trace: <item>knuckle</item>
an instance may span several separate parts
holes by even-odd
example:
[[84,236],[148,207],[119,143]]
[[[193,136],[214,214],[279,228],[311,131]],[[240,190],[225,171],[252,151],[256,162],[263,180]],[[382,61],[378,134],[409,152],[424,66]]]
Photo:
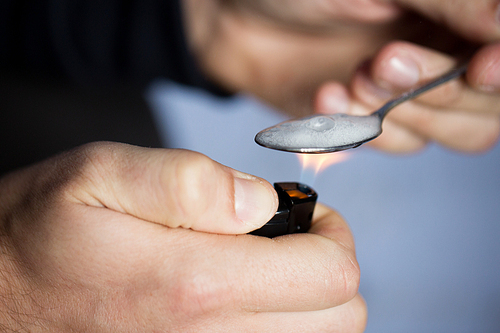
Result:
[[356,259],[351,257],[351,255],[347,255],[342,267],[344,287],[345,294],[350,298],[354,297],[358,293],[360,282],[360,268],[358,263]]
[[359,265],[354,257],[354,254],[346,249],[342,249],[341,256],[335,256],[330,259],[329,267],[327,269],[329,275],[325,282],[327,283],[326,290],[326,297],[330,300],[332,304],[339,304],[339,302],[343,303],[355,297],[358,292],[360,281],[360,270]]
[[101,184],[109,176],[110,172],[118,166],[124,165],[127,163],[120,163],[119,156],[119,148],[121,144],[106,142],[92,142],[73,149],[66,153],[62,165],[62,170],[70,170],[75,180],[67,187],[68,191],[72,192],[84,184],[89,186]]
[[177,318],[194,319],[200,319],[217,312],[224,307],[229,291],[225,284],[221,283],[214,275],[207,272],[199,272],[193,272],[179,276],[169,295],[171,307],[171,311]]
[[58,156],[58,163],[57,163],[61,170],[68,170],[77,175],[93,173],[98,171],[101,172],[107,168],[111,163],[113,149],[112,148],[113,144],[105,142],[92,142],[72,149]]
[[109,144],[100,142],[83,145],[46,160],[37,169],[36,181],[30,186],[38,188],[35,193],[41,192],[42,196],[53,197],[56,193],[60,195],[70,193],[76,189],[81,182],[87,182],[95,177],[102,174],[106,164],[109,164],[109,149],[104,149]]
[[216,195],[217,187],[224,187],[218,184],[220,170],[217,163],[201,153],[189,152],[181,156],[174,165],[174,180],[175,184],[172,189],[176,193],[170,197],[175,198],[175,208],[186,221],[193,221],[192,218],[199,216],[210,209],[211,201]]
[[203,187],[206,182],[216,175],[216,166],[214,161],[202,154],[194,152],[189,152],[176,164],[176,173],[179,178],[180,185],[186,185],[196,187]]
[[73,154],[71,159],[81,160],[80,164],[82,165],[82,169],[87,173],[91,168],[95,171],[101,171],[106,169],[116,164],[117,164],[117,149],[119,145],[114,143],[106,142],[94,142],[75,148],[72,152]]

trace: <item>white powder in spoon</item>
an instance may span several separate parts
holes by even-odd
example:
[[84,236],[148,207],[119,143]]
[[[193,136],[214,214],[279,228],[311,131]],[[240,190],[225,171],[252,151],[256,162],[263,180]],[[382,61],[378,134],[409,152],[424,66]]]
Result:
[[295,120],[289,120],[259,132],[255,138],[256,142],[266,147],[282,150],[298,151],[303,150],[322,150],[362,143],[378,136],[381,132],[381,122],[379,117],[375,115],[369,116],[352,116],[344,114],[334,114],[332,115],[315,115]]

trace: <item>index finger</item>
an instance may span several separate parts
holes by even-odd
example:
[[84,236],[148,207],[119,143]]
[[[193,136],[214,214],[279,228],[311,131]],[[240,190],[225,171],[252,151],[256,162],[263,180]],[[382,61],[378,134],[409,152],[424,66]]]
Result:
[[[457,65],[457,60],[450,56],[428,48],[406,42],[392,42],[384,47],[373,60],[370,71],[373,79],[380,86],[388,85],[392,88],[404,91],[424,84],[446,73]],[[474,113],[495,114],[500,113],[499,100],[498,94],[493,94],[473,89],[469,84],[476,87],[488,85],[487,78],[498,76],[494,66],[499,66],[498,57],[500,53],[500,44],[493,44],[478,51],[472,58],[468,67],[467,80],[455,79],[431,90],[417,97],[414,101],[443,110],[452,109],[461,110]],[[414,80],[413,84],[407,85],[411,80],[409,76],[405,76],[411,69],[415,72],[412,76]],[[357,92],[358,96],[366,98]]]
[[225,305],[231,304],[243,312],[289,312],[322,310],[342,304],[353,298],[357,293],[359,282],[359,268],[355,257],[353,240],[346,223],[337,213],[321,205],[318,205],[311,233],[287,235],[271,239],[250,235],[233,236],[208,234],[181,229],[169,229],[170,233],[180,234],[171,239],[182,240],[183,254],[179,260],[190,260],[192,269],[175,277],[183,287],[181,291],[176,291],[185,299],[209,300],[221,308]]

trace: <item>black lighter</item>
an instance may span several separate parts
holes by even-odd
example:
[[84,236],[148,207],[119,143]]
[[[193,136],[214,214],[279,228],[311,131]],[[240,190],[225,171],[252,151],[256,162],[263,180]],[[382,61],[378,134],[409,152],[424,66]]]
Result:
[[295,182],[283,182],[279,183],[274,183],[274,187],[278,195],[279,201],[279,206],[275,216],[262,227],[252,232],[253,235],[263,236],[272,238],[282,235],[296,233],[303,233],[308,231],[311,225],[312,217],[317,198],[317,194],[310,186]]

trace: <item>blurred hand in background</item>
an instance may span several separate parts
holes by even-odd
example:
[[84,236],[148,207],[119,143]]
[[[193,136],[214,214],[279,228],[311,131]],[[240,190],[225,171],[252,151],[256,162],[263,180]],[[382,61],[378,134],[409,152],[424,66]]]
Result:
[[454,82],[392,111],[385,122],[383,135],[371,144],[378,148],[392,152],[411,152],[422,148],[431,140],[454,149],[471,152],[479,152],[488,149],[497,141],[500,130],[499,106],[500,68],[500,46],[494,43],[500,38],[499,6],[497,1],[410,0],[360,1],[331,0],[327,1],[251,1],[239,0],[213,1],[185,0],[187,29],[190,43],[204,70],[211,78],[232,91],[248,91],[294,116],[301,116],[312,112],[366,114],[373,111],[394,95],[444,73],[467,55],[473,55],[465,80]]

